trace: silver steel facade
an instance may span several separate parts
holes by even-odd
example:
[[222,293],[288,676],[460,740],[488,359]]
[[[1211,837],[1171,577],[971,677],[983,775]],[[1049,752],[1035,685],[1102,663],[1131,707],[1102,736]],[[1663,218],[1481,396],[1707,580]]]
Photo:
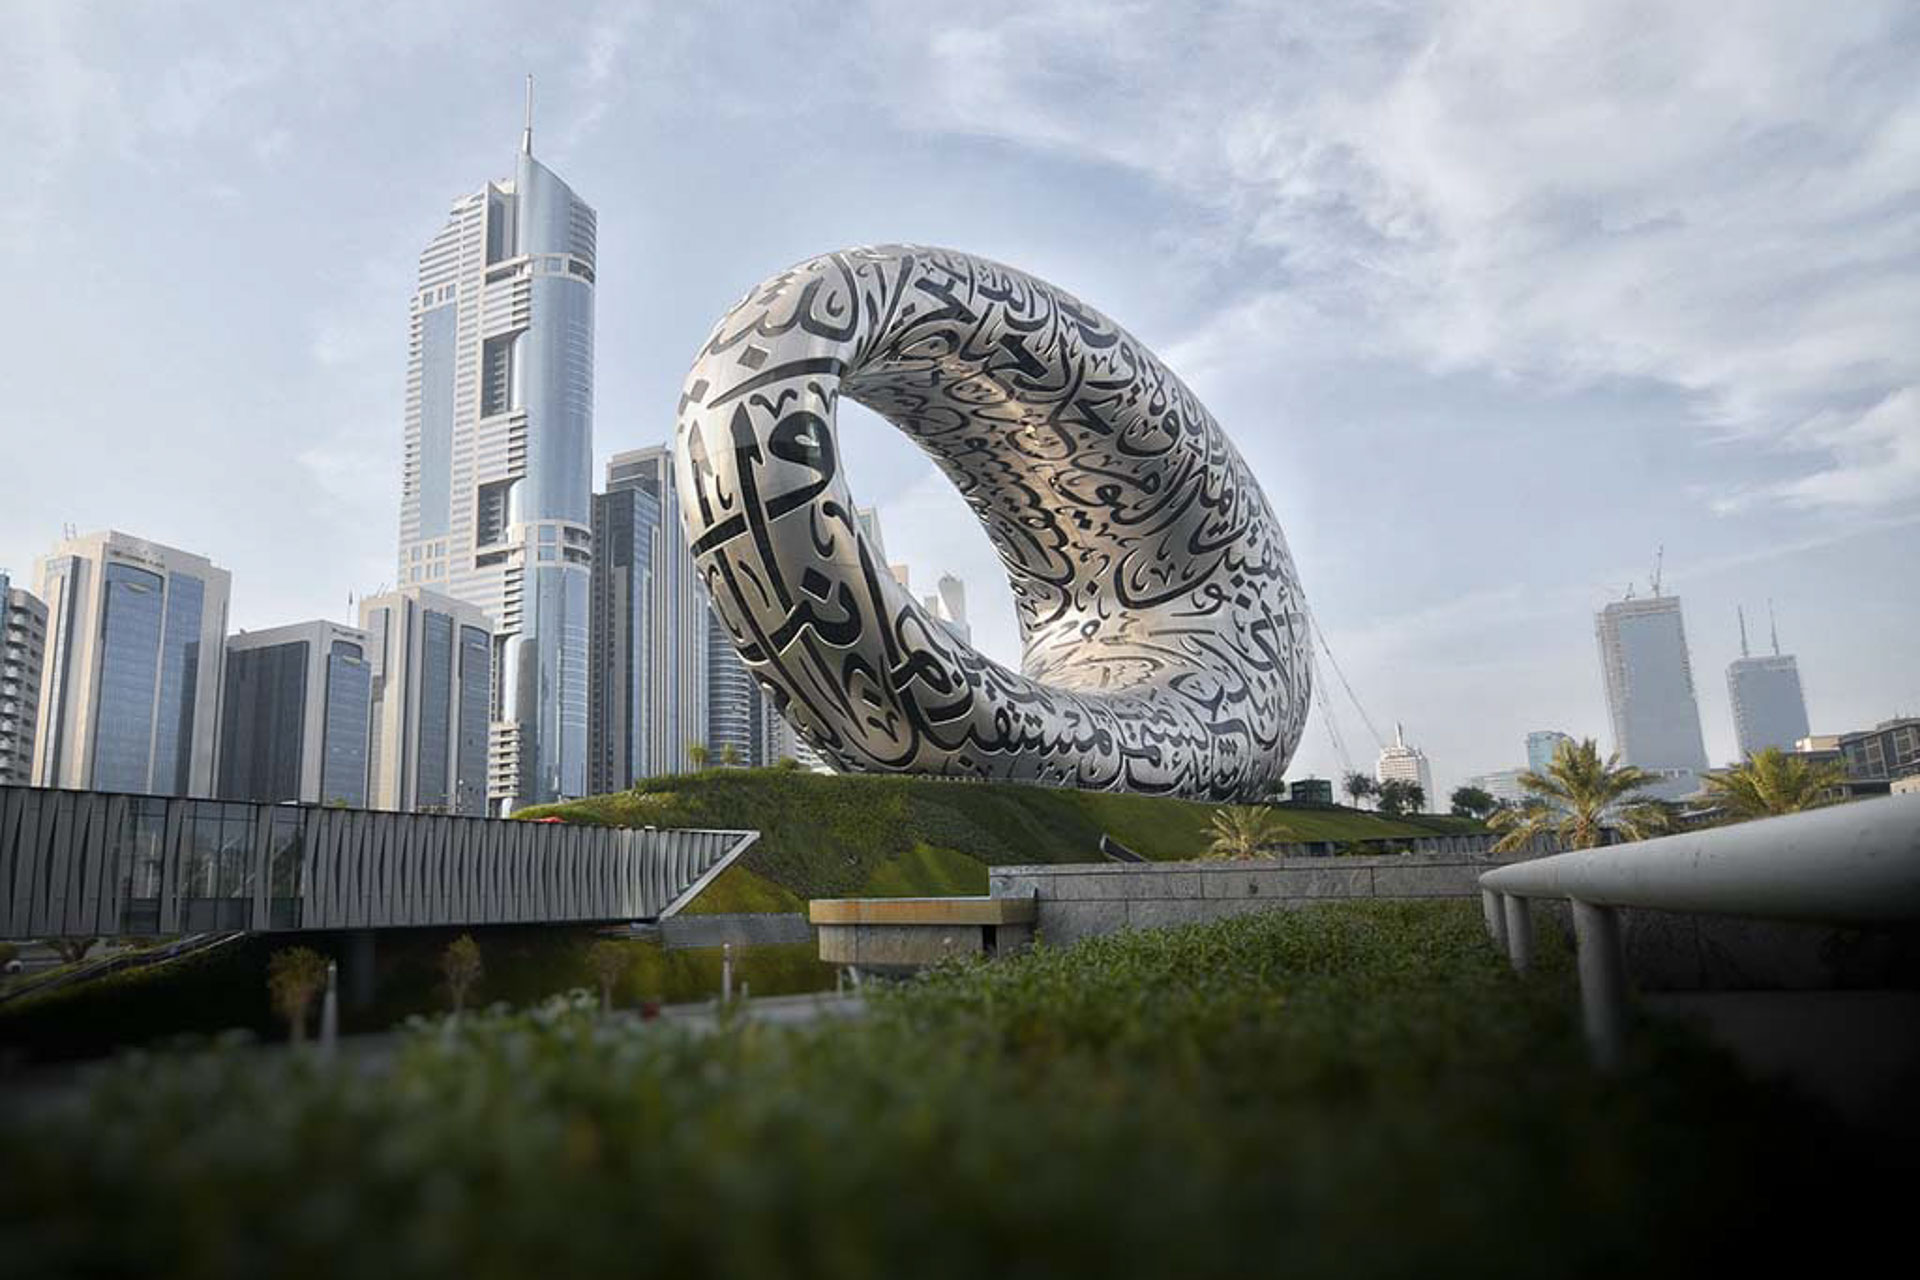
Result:
[[[1018,271],[956,251],[889,245],[824,255],[759,283],[715,328],[685,380],[675,442],[679,498],[699,571],[734,644],[799,732],[842,766],[1222,798],[1269,793],[1299,742],[1311,694],[1302,594],[1284,538],[1259,486],[1218,424],[1178,378],[1123,329],[1070,295]],[[1025,648],[1021,672],[1005,669],[954,637],[897,581],[859,526],[834,434],[835,409],[844,395],[875,410],[916,439],[963,493],[1008,567]]]
[[634,830],[0,786],[0,937],[150,935],[225,930],[263,931],[649,919],[673,914],[758,837],[747,831]]
[[445,226],[422,255],[412,310],[399,568],[401,586],[423,586],[481,607],[491,617],[494,649],[488,800],[494,812],[586,793],[587,780],[590,517],[596,221],[595,212],[531,154],[529,133],[512,176],[457,201]]
[[37,564],[38,594],[48,608],[48,639],[36,734],[33,778],[37,785],[175,795],[210,796],[213,784],[218,708],[230,586],[230,575],[203,557],[112,531],[68,539]]
[[45,605],[32,593],[11,586],[8,575],[0,572],[0,783],[26,784],[31,778],[41,678],[44,664],[48,614]]
[[1679,599],[1670,595],[1611,602],[1596,616],[1596,631],[1615,746],[1625,763],[1651,770],[1703,770],[1708,765]]
[[314,803],[363,808],[369,805],[369,765],[372,670],[367,633],[324,620],[231,636],[228,640],[216,795],[223,800]]

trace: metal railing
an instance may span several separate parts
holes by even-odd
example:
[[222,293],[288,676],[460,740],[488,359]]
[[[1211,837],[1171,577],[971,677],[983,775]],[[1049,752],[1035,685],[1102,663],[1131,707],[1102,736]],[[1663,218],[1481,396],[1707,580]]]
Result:
[[1529,899],[1567,899],[1572,906],[1585,1031],[1596,1062],[1610,1069],[1622,1060],[1629,993],[1618,911],[1623,908],[1848,925],[1872,925],[1920,920],[1920,795],[1895,795],[1729,826],[1550,856],[1489,871],[1479,878],[1488,931],[1506,949],[1517,972],[1531,966],[1534,939]]

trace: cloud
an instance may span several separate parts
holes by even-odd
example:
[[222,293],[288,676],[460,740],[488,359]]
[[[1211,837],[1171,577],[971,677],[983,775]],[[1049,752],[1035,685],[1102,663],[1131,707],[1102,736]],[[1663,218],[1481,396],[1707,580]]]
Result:
[[1798,505],[1880,506],[1920,491],[1920,389],[1909,385],[1890,395],[1859,415],[1827,415],[1804,428],[1799,434],[1830,453],[1836,461],[1826,469],[1776,487],[1778,495]]
[[1713,9],[1652,3],[1511,4],[1465,0],[1433,6],[1226,5],[1201,22],[1186,7],[1059,2],[997,7],[918,37],[908,22],[877,19],[889,40],[920,44],[927,70],[894,105],[904,119],[1140,171],[1227,217],[1246,279],[1219,326],[1278,319],[1288,334],[1309,328],[1355,354],[1413,361],[1432,371],[1478,370],[1573,389],[1648,380],[1681,392],[1703,437],[1752,439],[1806,454],[1804,481],[1766,491],[1767,501],[1880,506],[1920,498],[1912,417],[1892,412],[1850,427],[1808,428],[1920,382],[1920,85],[1912,75],[1920,18],[1909,6],[1863,3],[1814,17],[1795,3],[1750,6],[1735,23]]

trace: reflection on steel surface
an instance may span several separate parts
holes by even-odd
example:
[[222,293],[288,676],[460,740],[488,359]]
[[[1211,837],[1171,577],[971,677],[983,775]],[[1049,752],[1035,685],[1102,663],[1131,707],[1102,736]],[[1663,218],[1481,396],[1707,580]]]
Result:
[[[1134,337],[1072,296],[1016,270],[954,251],[890,245],[832,253],[783,272],[755,288],[717,326],[686,379],[678,417],[676,464],[684,517],[701,576],[743,659],[803,736],[843,767],[1220,798],[1264,794],[1280,777],[1301,735],[1311,688],[1302,593],[1281,531],[1249,469],[1196,397]],[[835,407],[842,393],[884,415],[929,452],[978,516],[1007,567],[1024,641],[1023,674],[984,658],[929,617],[860,536],[835,437]]]

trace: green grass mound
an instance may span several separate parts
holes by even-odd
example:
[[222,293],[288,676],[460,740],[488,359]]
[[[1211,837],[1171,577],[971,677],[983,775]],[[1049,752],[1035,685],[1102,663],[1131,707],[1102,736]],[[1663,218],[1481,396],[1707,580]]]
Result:
[[23,1273],[196,1275],[333,1274],[484,1275],[625,1273],[813,1277],[1034,1275],[1347,1277],[1721,1274],[1761,1253],[1778,1258],[1798,1229],[1832,1240],[1880,1221],[1859,1188],[1903,1186],[1866,1160],[1866,1148],[1797,1100],[1749,1085],[1731,1064],[1680,1031],[1641,1026],[1625,1070],[1603,1077],[1586,1066],[1565,950],[1543,933],[1539,972],[1516,978],[1483,936],[1476,905],[1364,903],[1261,915],[1165,932],[1121,935],[930,975],[880,999],[867,1020],[797,1029],[734,1023],[707,1035],[595,1017],[592,1001],[420,1029],[379,1068],[328,1069],[309,1055],[222,1053],[136,1061],[104,1077],[73,1106],[14,1113],[0,1138],[11,1189],[0,1205],[9,1261]]
[[[523,811],[522,817],[558,815],[572,822],[628,826],[752,828],[763,834],[737,864],[756,879],[722,887],[726,872],[704,893],[735,904],[754,900],[748,884],[772,886],[798,900],[869,893],[899,895],[985,892],[983,875],[957,859],[980,866],[1100,861],[1099,840],[1103,832],[1152,860],[1193,858],[1206,848],[1215,805],[1162,798],[1030,786],[873,775],[824,776],[791,769],[717,769],[647,780],[628,791]],[[1285,840],[1342,842],[1412,838],[1484,829],[1471,821],[1431,816],[1398,819],[1338,808],[1279,807],[1272,810]],[[791,910],[797,907],[699,904],[696,911]]]

